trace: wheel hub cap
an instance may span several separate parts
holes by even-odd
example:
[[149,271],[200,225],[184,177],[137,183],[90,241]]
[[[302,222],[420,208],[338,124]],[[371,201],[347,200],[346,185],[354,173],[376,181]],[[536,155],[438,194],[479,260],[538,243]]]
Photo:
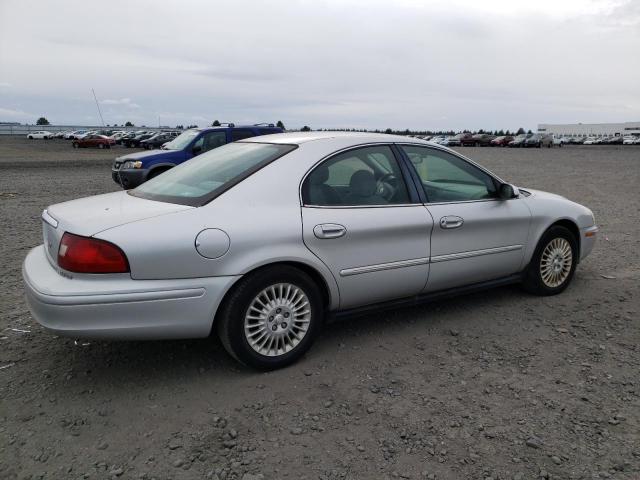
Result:
[[555,238],[549,242],[545,248],[541,257],[540,270],[541,277],[545,285],[552,288],[558,287],[564,283],[568,277],[571,271],[573,260],[573,254],[571,246],[567,240],[563,238]]
[[277,356],[285,354],[297,346],[307,333],[311,317],[311,312],[309,300],[303,290],[293,284],[281,283],[266,288],[259,293],[252,301],[245,315],[244,328],[246,340],[253,350],[262,355],[269,356]]

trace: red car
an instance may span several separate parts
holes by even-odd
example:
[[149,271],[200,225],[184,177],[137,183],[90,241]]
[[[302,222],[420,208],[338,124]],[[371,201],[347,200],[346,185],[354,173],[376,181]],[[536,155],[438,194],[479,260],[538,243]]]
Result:
[[96,147],[101,149],[104,148],[111,148],[112,145],[115,145],[115,140],[103,135],[91,134],[93,135],[87,135],[79,139],[75,139],[72,144],[73,148],[85,148]]
[[506,136],[499,136],[491,140],[491,146],[499,146],[503,147],[507,146],[510,142],[514,140],[513,136],[508,135]]

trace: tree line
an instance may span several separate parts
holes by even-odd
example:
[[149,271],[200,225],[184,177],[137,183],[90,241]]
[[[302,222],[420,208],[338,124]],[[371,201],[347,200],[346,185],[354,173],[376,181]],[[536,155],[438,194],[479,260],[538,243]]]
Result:
[[[514,131],[499,129],[501,130],[487,130],[481,129],[472,131],[467,129],[458,132],[451,130],[412,130],[408,129],[400,130],[396,130],[389,128],[384,130],[378,129],[371,130],[369,129],[343,128],[320,128],[316,131],[330,131],[359,132],[380,133],[400,135],[420,135],[424,136],[431,135],[454,135],[458,133],[485,134],[489,134],[498,136],[513,135],[518,135],[526,133],[532,134],[531,130],[526,131],[521,127]],[[50,122],[44,117],[39,117],[35,125],[50,125]],[[284,123],[281,120],[277,120],[276,127],[286,130]],[[223,124],[215,119],[210,126],[217,127]],[[128,121],[121,126],[126,127],[136,127],[132,122]],[[310,127],[305,125],[299,131],[313,131]],[[186,129],[197,128],[199,125],[188,125]],[[184,125],[176,125],[175,129],[184,129]],[[114,123],[113,127],[119,126]],[[142,127],[147,127],[143,124]]]

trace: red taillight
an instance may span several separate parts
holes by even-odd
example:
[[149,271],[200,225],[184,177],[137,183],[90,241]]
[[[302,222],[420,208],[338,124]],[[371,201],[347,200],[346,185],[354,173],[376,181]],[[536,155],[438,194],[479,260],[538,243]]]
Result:
[[60,245],[58,255],[58,265],[65,270],[78,273],[124,273],[129,272],[129,265],[125,254],[120,248],[109,242],[93,238],[83,237],[68,233],[64,233]]

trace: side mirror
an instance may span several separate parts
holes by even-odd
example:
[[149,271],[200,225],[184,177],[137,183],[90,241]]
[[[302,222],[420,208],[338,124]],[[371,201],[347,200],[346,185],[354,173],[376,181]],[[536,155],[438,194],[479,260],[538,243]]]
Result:
[[518,188],[510,184],[505,183],[500,185],[499,190],[499,198],[505,200],[519,197],[519,192]]

